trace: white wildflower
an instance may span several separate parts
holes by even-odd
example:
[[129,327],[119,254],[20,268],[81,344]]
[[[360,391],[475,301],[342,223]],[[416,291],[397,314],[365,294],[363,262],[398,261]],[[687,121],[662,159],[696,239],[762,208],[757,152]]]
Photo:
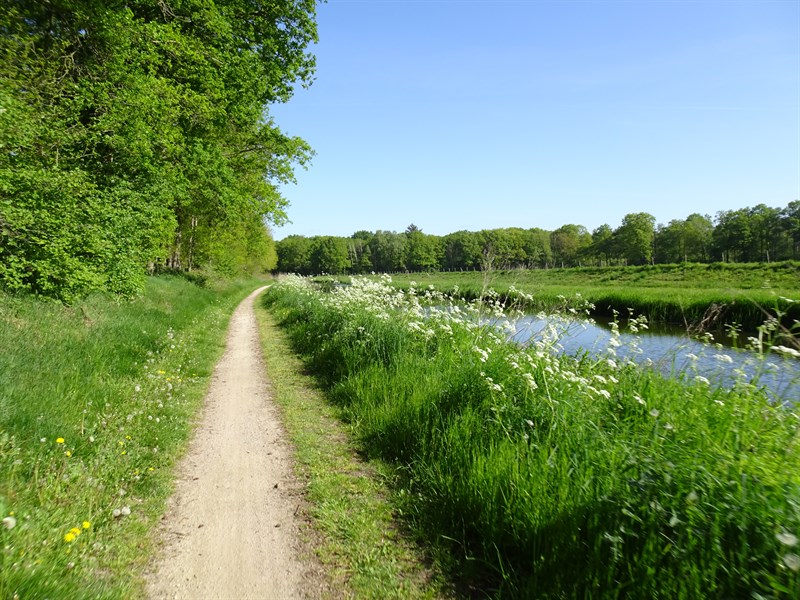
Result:
[[786,356],[791,356],[796,358],[800,358],[800,351],[795,349],[780,345],[772,346],[772,350]]
[[783,563],[791,570],[795,572],[800,571],[800,557],[795,554],[791,553],[783,556]]
[[489,352],[490,350],[488,348],[485,350],[477,346],[473,346],[473,351],[477,353],[479,355],[479,359],[480,361],[485,363],[488,359]]

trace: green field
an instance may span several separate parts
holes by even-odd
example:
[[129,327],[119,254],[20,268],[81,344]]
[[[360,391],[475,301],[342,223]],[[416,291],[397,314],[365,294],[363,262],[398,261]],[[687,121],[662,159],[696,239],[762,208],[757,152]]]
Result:
[[785,313],[783,324],[790,328],[794,320],[800,319],[800,307],[783,299],[800,300],[800,262],[784,262],[768,264],[724,264],[651,265],[636,267],[600,267],[479,272],[480,271],[392,274],[393,285],[406,289],[413,280],[419,289],[432,285],[439,291],[456,291],[467,299],[477,298],[489,287],[505,296],[515,297],[509,290],[515,288],[534,297],[526,306],[531,310],[551,310],[564,305],[564,298],[574,298],[576,293],[595,305],[594,315],[611,316],[615,310],[625,317],[631,308],[636,315],[645,315],[652,321],[674,324],[688,329],[718,331],[726,324],[736,323],[747,331],[754,331],[770,314]]
[[[797,412],[772,405],[758,386],[742,379],[731,389],[714,388],[701,373],[670,379],[615,357],[613,343],[603,357],[569,358],[554,352],[555,338],[541,337],[525,348],[505,343],[491,326],[481,326],[478,317],[487,304],[465,306],[431,291],[403,292],[378,282],[355,278],[352,285],[323,289],[293,277],[267,291],[266,302],[361,441],[365,453],[394,464],[398,508],[459,587],[481,596],[511,598],[739,598],[744,597],[797,598],[800,594],[800,559],[797,548],[800,531],[800,451]],[[502,307],[493,301],[487,309],[499,315]]]
[[261,282],[249,280],[202,288],[180,277],[149,278],[144,295],[126,302],[112,296],[94,295],[70,307],[28,296],[0,295],[0,474],[0,598],[127,598],[140,596],[143,572],[157,536],[153,533],[172,488],[174,462],[183,449],[207,387],[213,367],[222,350],[228,317],[241,299]]

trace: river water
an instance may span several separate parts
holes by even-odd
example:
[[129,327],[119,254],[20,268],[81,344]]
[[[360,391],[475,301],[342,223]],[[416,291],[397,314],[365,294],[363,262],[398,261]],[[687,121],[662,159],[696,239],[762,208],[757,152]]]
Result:
[[609,347],[613,348],[618,361],[628,359],[640,364],[653,366],[667,376],[691,379],[702,377],[713,385],[732,386],[739,377],[765,388],[775,402],[797,405],[800,398],[800,360],[771,352],[763,356],[751,351],[715,344],[707,344],[677,333],[640,328],[635,334],[624,329],[617,336],[609,324],[578,321],[562,321],[528,315],[513,321],[517,332],[512,339],[524,344],[554,328],[559,331],[558,342],[561,353],[578,356],[584,352],[611,357]]

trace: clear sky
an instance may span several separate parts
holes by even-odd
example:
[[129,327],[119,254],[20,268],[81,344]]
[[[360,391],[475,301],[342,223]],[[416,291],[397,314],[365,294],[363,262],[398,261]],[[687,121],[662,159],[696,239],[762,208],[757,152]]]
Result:
[[299,89],[290,103],[269,109],[283,131],[307,139],[317,153],[308,171],[298,170],[298,184],[281,188],[288,201],[291,224],[274,230],[276,240],[291,234],[348,236],[358,230],[404,230],[411,222],[430,234],[511,226],[553,229],[570,222],[593,229],[604,223],[617,227],[626,213],[649,211],[661,224],[696,212],[707,214],[759,204],[781,207],[800,197],[800,0],[712,1],[678,0],[472,0],[331,0],[318,6],[317,80],[308,90]]

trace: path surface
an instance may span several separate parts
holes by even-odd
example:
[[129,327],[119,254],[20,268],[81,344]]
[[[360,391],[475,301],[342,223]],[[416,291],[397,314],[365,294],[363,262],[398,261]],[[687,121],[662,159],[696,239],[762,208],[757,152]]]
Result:
[[261,288],[246,298],[234,312],[230,323],[225,353],[215,369],[203,416],[187,454],[178,468],[177,488],[162,524],[164,547],[147,584],[150,599],[214,599],[237,600],[242,599],[277,600],[316,597],[321,587],[317,567],[300,560],[299,524],[296,515],[300,501],[291,472],[290,455],[277,414],[269,396],[253,307],[253,303]]

